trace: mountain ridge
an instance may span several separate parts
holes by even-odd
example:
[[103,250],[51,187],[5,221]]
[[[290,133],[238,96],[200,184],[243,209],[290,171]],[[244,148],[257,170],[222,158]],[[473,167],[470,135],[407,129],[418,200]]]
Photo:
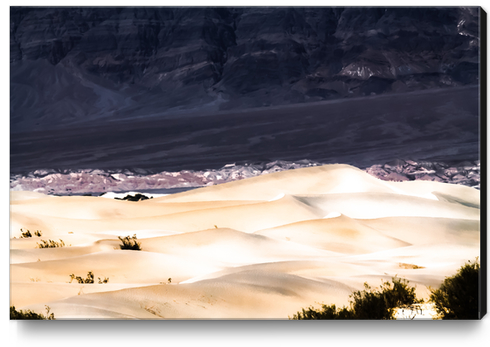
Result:
[[18,132],[52,128],[62,128],[73,123],[111,119],[115,120],[154,115],[162,118],[191,111],[209,114],[222,111],[305,103],[325,100],[478,84],[479,34],[479,8],[423,8],[253,7],[240,8],[114,7],[11,7],[10,16],[11,106],[11,132]]

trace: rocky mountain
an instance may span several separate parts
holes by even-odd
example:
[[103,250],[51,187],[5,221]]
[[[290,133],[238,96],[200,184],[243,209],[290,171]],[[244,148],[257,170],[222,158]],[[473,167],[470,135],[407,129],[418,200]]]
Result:
[[264,7],[244,8],[96,7],[11,7],[10,18],[11,133],[76,125],[97,120],[133,119],[139,117],[179,117],[187,113],[206,114],[232,110],[312,102],[331,99],[466,85],[478,83],[479,65],[479,8],[380,7],[368,8],[313,7],[309,8],[274,8]]

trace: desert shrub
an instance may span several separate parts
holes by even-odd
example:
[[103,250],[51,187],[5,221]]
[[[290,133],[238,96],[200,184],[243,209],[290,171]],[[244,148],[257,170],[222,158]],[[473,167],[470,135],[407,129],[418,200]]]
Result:
[[85,280],[85,283],[92,284],[94,283],[94,274],[90,271],[89,271]]
[[19,229],[21,230],[21,238],[28,238],[32,237],[32,235],[30,231],[29,230],[23,231],[23,229]]
[[321,309],[316,309],[312,307],[305,309],[303,308],[301,312],[297,312],[291,319],[296,320],[333,320],[350,319],[354,319],[353,312],[346,307],[338,308],[334,305],[326,306],[328,305],[323,304]]
[[370,287],[366,282],[364,285],[365,289],[361,291],[355,291],[350,296],[350,306],[346,307],[338,308],[334,305],[322,305],[321,309],[308,308],[296,313],[291,319],[297,320],[334,319],[394,319],[395,309],[399,307],[409,307],[422,301],[416,298],[415,288],[409,286],[407,280],[393,278],[392,283],[388,282],[382,283],[379,289]]
[[50,313],[50,309],[49,306],[46,306],[46,316],[34,312],[30,310],[26,310],[26,311],[21,310],[17,311],[14,306],[10,306],[10,319],[13,320],[55,320],[54,315],[53,313]]
[[129,236],[124,237],[124,238],[119,236],[118,238],[122,243],[122,245],[120,245],[120,248],[124,250],[141,250],[141,245],[137,240],[136,234],[131,237]]
[[435,308],[441,319],[479,319],[479,313],[478,305],[479,299],[479,275],[480,265],[477,261],[469,262],[462,266],[454,276],[445,279],[439,289],[431,290],[430,301],[434,303]]
[[142,194],[136,193],[138,194],[132,195],[127,195],[123,198],[119,198],[115,197],[115,199],[119,200],[123,200],[132,201],[136,202],[144,200],[151,199],[146,196]]
[[[70,277],[71,278],[70,283],[75,279],[79,284],[93,284],[94,282],[94,275],[90,270],[87,274],[87,276],[84,280],[83,278],[79,276],[75,276],[74,274],[71,274]],[[100,282],[100,277],[99,279],[99,284]],[[106,281],[105,283],[107,283]]]
[[[19,238],[29,238],[33,236],[29,230],[23,231],[23,229],[19,229],[21,230],[21,237]],[[34,232],[34,235],[39,237],[42,236],[42,232],[40,230],[36,230],[38,231]]]
[[366,282],[365,285],[365,290],[353,292],[351,296],[351,306],[355,315],[355,319],[393,319],[395,309],[399,307],[409,307],[422,301],[416,299],[415,288],[408,286],[408,280],[393,278],[392,283],[388,282],[384,282],[380,287],[381,290],[371,288]]
[[102,280],[99,276],[98,279],[98,284],[104,284],[108,283],[109,279],[110,278],[106,277]]
[[79,276],[74,276],[76,275],[72,274],[70,275],[70,279],[71,277],[70,284],[74,279],[77,280],[78,283],[84,283],[84,282],[83,278]]
[[60,238],[59,242],[52,240],[47,240],[49,241],[43,240],[41,240],[41,243],[37,243],[39,249],[40,248],[53,248],[64,247],[65,245],[65,244]]

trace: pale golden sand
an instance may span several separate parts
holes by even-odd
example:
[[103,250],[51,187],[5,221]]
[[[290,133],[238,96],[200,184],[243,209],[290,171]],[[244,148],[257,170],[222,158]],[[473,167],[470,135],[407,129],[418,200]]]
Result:
[[[374,286],[397,275],[407,279],[417,287],[418,296],[428,298],[428,286],[437,287],[445,277],[454,274],[463,263],[480,255],[480,197],[478,189],[433,182],[383,182],[349,165],[327,165],[276,173],[137,202],[115,200],[99,197],[54,197],[32,192],[11,192],[10,214],[11,305],[40,312],[48,304],[57,319],[139,319],[266,318],[287,319],[303,307],[322,303],[346,305],[351,292],[362,288],[365,281]],[[120,250],[118,236],[138,235],[143,251]],[[70,283],[70,274],[85,278],[89,270],[95,274],[95,284]],[[64,241],[65,247],[44,249],[36,248],[40,240]],[[21,239],[21,230],[42,231],[43,236]],[[98,284],[98,278],[109,278],[109,284]]]

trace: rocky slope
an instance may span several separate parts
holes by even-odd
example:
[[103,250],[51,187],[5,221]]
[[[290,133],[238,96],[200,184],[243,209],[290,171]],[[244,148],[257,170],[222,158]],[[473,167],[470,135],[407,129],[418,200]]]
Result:
[[55,8],[11,7],[10,21],[11,133],[58,127],[104,119],[110,120],[154,116],[160,117],[180,116],[187,112],[212,113],[223,110],[301,103],[330,99],[473,84],[478,83],[479,35],[480,8],[190,8]]

